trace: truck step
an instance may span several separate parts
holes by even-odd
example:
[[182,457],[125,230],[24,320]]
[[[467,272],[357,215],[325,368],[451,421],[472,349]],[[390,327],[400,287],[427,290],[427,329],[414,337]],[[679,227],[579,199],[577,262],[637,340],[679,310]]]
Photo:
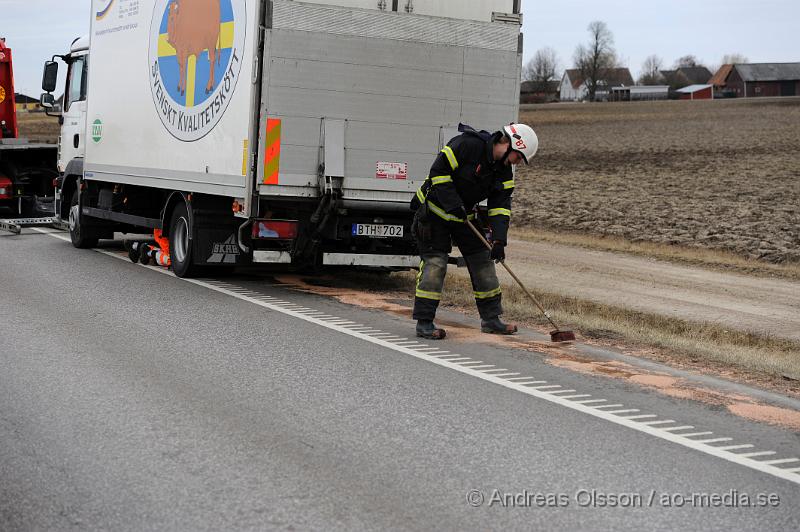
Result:
[[53,227],[61,229],[65,229],[65,224],[52,217],[44,217],[42,218],[27,218],[5,219],[0,219],[0,230],[4,230],[16,234],[20,234],[23,227]]

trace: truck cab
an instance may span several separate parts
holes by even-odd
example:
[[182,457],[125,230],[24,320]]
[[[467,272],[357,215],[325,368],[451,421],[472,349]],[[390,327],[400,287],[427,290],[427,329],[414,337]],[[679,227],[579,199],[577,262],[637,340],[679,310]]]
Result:
[[[58,162],[57,166],[59,175],[55,196],[55,218],[67,221],[69,210],[69,204],[73,187],[64,181],[76,180],[82,175],[85,152],[87,128],[87,100],[89,49],[89,37],[85,36],[74,40],[67,55],[56,56],[45,64],[43,88],[46,92],[42,96],[42,105],[49,109],[48,113],[57,115],[61,126],[59,138]],[[53,112],[54,104],[51,92],[56,89],[55,84],[58,66],[54,59],[63,60],[67,69],[62,108],[59,112]]]

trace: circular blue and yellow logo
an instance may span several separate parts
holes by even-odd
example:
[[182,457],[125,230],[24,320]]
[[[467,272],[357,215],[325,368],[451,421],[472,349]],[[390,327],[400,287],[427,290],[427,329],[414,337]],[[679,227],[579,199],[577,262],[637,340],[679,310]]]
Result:
[[246,0],[157,0],[151,27],[149,63],[151,90],[159,117],[168,131],[179,140],[189,142],[201,139],[215,127],[229,105],[236,87],[243,60],[246,29]]

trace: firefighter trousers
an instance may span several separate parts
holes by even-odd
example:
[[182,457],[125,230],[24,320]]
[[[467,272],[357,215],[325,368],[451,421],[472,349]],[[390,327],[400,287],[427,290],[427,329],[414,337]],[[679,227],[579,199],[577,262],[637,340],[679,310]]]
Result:
[[414,320],[433,320],[439,305],[447,269],[449,255],[454,241],[464,257],[471,279],[476,304],[481,318],[487,320],[502,315],[501,290],[494,263],[490,258],[490,252],[475,234],[463,223],[440,220],[429,213],[428,220],[422,219],[418,210],[415,220],[413,232],[418,244],[421,261],[417,278],[413,315]]

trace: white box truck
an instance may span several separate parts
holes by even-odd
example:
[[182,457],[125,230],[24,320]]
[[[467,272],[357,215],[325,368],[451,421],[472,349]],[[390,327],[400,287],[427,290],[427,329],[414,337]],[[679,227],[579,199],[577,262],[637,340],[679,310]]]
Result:
[[90,37],[75,41],[69,53],[45,64],[43,104],[51,104],[59,58],[69,65],[68,82],[60,149],[57,213],[69,223],[73,245],[87,247],[118,232],[129,233],[158,230],[169,239],[172,267],[179,277],[251,263],[289,263],[297,266],[348,265],[403,268],[416,265],[416,253],[410,233],[409,200],[425,178],[435,155],[463,123],[491,130],[517,120],[522,51],[520,0],[92,0]]

